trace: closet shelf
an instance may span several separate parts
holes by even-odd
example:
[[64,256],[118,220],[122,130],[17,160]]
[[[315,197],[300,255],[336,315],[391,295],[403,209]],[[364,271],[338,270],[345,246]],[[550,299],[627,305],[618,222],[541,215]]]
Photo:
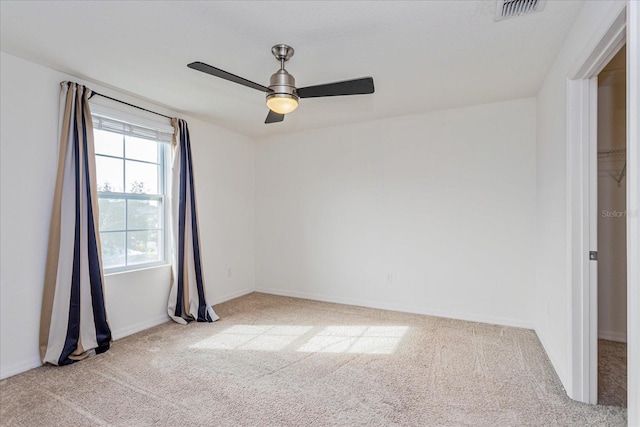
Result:
[[598,177],[612,177],[617,183],[619,187],[625,176],[626,170],[626,148],[621,148],[619,149],[613,149],[599,150],[597,154],[598,158]]

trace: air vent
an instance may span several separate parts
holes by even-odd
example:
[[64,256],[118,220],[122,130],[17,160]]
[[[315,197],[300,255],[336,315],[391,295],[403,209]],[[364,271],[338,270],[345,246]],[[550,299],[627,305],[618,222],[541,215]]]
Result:
[[494,21],[498,21],[523,15],[541,11],[545,7],[546,0],[497,0],[496,12]]

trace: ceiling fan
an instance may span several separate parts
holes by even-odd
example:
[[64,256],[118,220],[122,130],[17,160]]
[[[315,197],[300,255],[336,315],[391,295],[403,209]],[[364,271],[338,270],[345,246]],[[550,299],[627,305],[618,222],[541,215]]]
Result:
[[220,78],[252,88],[266,93],[266,102],[269,109],[265,124],[280,122],[284,120],[284,116],[297,108],[299,98],[309,98],[333,96],[368,94],[374,93],[373,77],[367,77],[300,88],[296,88],[294,76],[288,73],[285,68],[285,63],[294,55],[294,49],[288,45],[280,44],[272,48],[272,53],[280,64],[280,69],[270,77],[270,86],[267,87],[222,70],[199,61],[188,64],[188,67]]

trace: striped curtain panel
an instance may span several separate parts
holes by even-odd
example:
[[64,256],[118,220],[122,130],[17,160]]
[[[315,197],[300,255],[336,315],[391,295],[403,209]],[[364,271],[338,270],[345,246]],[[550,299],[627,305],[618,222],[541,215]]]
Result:
[[40,349],[43,362],[55,365],[67,365],[95,353],[101,353],[110,349],[111,333],[105,310],[100,245],[98,229],[98,209],[92,120],[88,101],[91,91],[85,87],[71,82],[61,82],[61,104],[64,108],[61,126],[58,167],[50,230],[40,329]]
[[168,305],[168,314],[175,321],[182,324],[195,320],[199,322],[210,322],[220,319],[206,300],[201,259],[195,194],[189,133],[187,123],[180,119],[171,119],[175,130],[172,151],[172,174],[171,197],[173,254],[172,271],[172,281]]

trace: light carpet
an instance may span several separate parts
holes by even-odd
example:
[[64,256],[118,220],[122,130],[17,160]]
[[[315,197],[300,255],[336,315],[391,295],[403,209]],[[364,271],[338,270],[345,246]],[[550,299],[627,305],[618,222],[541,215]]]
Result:
[[109,352],[66,367],[44,366],[0,382],[0,423],[7,426],[113,425],[118,426],[349,426],[626,426],[626,410],[620,407],[581,404],[568,399],[534,332],[529,330],[253,293],[214,307],[222,320],[211,324],[164,324],[115,342]]

